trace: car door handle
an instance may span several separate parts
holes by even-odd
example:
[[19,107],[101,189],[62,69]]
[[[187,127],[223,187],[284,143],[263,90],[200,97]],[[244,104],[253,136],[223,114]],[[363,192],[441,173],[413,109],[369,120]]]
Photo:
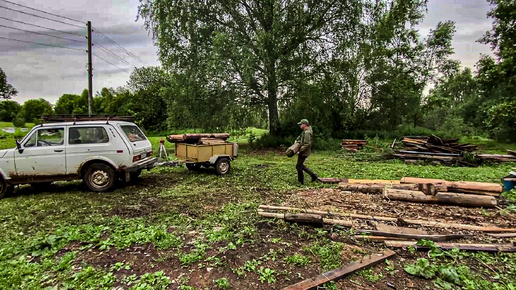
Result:
[[63,149],[55,149],[54,152],[63,152]]

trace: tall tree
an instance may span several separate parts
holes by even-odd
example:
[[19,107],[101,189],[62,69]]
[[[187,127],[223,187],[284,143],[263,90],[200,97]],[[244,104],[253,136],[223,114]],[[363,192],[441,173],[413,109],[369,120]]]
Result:
[[16,96],[18,92],[12,85],[8,83],[6,74],[4,72],[0,67],[0,98],[5,99],[9,99],[14,96]]
[[[306,58],[307,51],[316,52],[311,55],[325,56],[324,51],[332,49],[331,40],[335,37],[333,32],[357,20],[357,7],[361,5],[359,1],[312,0],[292,1],[266,0],[259,1],[243,0],[195,0],[191,1],[165,0],[142,0],[139,9],[139,15],[144,18],[147,29],[152,31],[156,43],[159,49],[159,55],[164,67],[178,73],[187,73],[187,77],[208,81],[194,85],[234,87],[239,87],[242,92],[241,96],[249,98],[252,103],[266,105],[268,109],[270,132],[273,136],[279,133],[280,123],[278,101],[287,91],[288,83],[293,80],[300,67],[306,72],[317,65],[317,58],[311,59]],[[206,75],[211,75],[217,77],[212,79]],[[221,77],[224,82],[217,82]]]

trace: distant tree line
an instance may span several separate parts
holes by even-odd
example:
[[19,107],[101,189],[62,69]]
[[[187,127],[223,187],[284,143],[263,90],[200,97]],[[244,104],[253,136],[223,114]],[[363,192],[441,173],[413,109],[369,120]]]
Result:
[[[396,131],[402,128],[424,128],[456,135],[471,133],[488,134],[502,140],[516,140],[516,62],[516,39],[513,29],[514,17],[511,11],[516,11],[514,1],[488,0],[494,6],[489,15],[494,20],[493,28],[479,41],[492,45],[496,58],[482,55],[474,72],[452,59],[453,51],[451,43],[456,29],[452,21],[442,21],[423,38],[417,28],[426,13],[426,0],[330,1],[279,1],[275,0],[247,1],[200,0],[186,1],[142,0],[139,9],[139,16],[145,20],[146,27],[154,36],[162,66],[135,68],[126,86],[119,88],[104,88],[94,97],[94,112],[100,114],[133,115],[146,130],[168,130],[189,128],[218,129],[235,129],[252,126],[270,129],[271,135],[288,136],[296,133],[298,119],[307,118],[316,126],[319,135],[339,138],[353,131]],[[18,107],[10,101],[2,101],[0,116],[3,120],[33,121],[35,114],[51,111],[50,104],[41,99]],[[80,95],[64,94],[56,103],[52,111],[61,114],[87,114],[87,90]]]

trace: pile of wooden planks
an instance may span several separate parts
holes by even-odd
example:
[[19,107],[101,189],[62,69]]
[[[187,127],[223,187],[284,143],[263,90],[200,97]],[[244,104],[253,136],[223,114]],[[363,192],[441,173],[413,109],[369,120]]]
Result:
[[224,141],[229,138],[229,133],[203,133],[201,134],[183,134],[171,135],[167,136],[167,141],[174,143],[179,143],[200,144],[214,144],[215,140],[219,140]]
[[[516,228],[503,228],[492,226],[481,226],[446,222],[431,220],[421,220],[403,219],[394,217],[365,215],[345,212],[334,212],[269,205],[260,205],[258,209],[258,215],[269,218],[283,219],[289,222],[317,225],[317,226],[330,225],[353,228],[353,239],[375,242],[384,242],[387,247],[398,248],[405,248],[409,246],[416,246],[419,240],[428,240],[436,242],[437,246],[444,250],[448,250],[456,247],[462,250],[477,251],[485,251],[516,252],[516,244],[483,244],[461,243],[448,243],[452,241],[469,239],[479,235],[478,233],[472,234],[443,233],[442,228],[448,231],[453,230],[476,232],[484,233],[492,238],[503,239],[516,237]],[[439,234],[432,234],[419,227],[425,227],[429,229],[438,229]],[[370,221],[366,224],[373,225],[375,229],[362,229],[365,220]],[[426,249],[422,245],[416,249]],[[404,226],[398,226],[399,222]],[[408,226],[416,226],[416,228]]]
[[408,136],[403,138],[402,141],[405,149],[397,151],[394,155],[408,163],[417,161],[418,160],[427,160],[448,165],[459,163],[465,165],[472,165],[462,160],[462,153],[468,151],[474,151],[478,149],[475,145],[467,144],[459,144],[457,139],[443,139],[433,135],[431,136]]
[[355,152],[362,149],[363,147],[367,145],[367,140],[357,140],[347,139],[343,139],[342,144],[341,142],[341,147],[345,149],[350,152]]
[[516,162],[516,151],[511,150],[507,150],[508,154],[478,154],[477,157],[478,158],[485,161],[504,162]]
[[496,207],[498,204],[498,198],[503,190],[503,188],[500,184],[479,182],[455,181],[449,181],[438,179],[415,178],[411,177],[405,177],[400,180],[370,180],[348,179],[341,179],[339,185],[340,190],[374,194],[382,194],[386,199],[413,202],[446,204],[473,207]]

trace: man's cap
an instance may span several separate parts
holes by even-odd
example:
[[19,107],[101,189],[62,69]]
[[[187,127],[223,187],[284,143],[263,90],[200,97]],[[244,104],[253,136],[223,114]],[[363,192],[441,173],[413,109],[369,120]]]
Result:
[[297,123],[298,125],[305,124],[309,124],[309,121],[306,119],[302,119],[301,121]]

